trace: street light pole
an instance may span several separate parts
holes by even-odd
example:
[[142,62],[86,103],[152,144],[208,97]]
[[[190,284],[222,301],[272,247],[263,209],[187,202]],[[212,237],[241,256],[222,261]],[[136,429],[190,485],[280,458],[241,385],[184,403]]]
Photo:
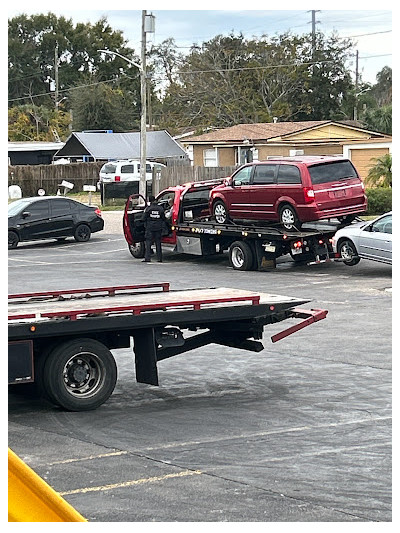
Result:
[[100,52],[118,56],[139,69],[141,85],[141,115],[140,138],[140,171],[139,192],[145,199],[147,195],[146,178],[146,113],[147,115],[146,107],[146,33],[154,33],[154,15],[147,15],[146,10],[142,10],[142,24],[141,57],[141,63],[140,65],[136,63],[117,52],[106,50],[97,50]]
[[147,197],[146,176],[146,118],[147,112],[146,107],[146,33],[145,28],[146,14],[146,10],[142,10],[142,30],[141,53],[141,67],[140,71],[141,83],[141,117],[140,140],[140,172],[139,193],[145,198]]

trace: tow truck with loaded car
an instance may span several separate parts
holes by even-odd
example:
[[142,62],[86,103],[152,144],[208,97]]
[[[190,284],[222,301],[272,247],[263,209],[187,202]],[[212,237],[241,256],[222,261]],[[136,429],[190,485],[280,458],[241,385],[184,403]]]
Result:
[[8,371],[9,384],[13,386],[35,386],[38,394],[44,396],[54,404],[70,411],[81,411],[95,409],[104,403],[113,392],[117,378],[117,365],[111,350],[130,347],[133,340],[135,359],[136,381],[158,386],[158,362],[209,344],[216,344],[256,352],[263,351],[262,339],[264,327],[290,318],[301,319],[288,328],[273,335],[270,339],[275,342],[305,327],[326,317],[328,311],[319,309],[305,309],[298,307],[310,300],[228,288],[205,288],[185,290],[170,290],[169,282],[126,286],[118,286],[13,294],[9,294],[8,325],[9,342]]
[[[228,252],[230,264],[235,270],[265,270],[276,267],[277,258],[289,254],[295,262],[304,262],[309,264],[327,262],[335,259],[332,246],[332,239],[337,230],[347,225],[344,221],[334,220],[305,223],[300,231],[294,230],[286,230],[278,223],[246,220],[222,224],[215,221],[209,210],[209,201],[210,191],[225,180],[209,180],[211,181],[192,182],[167,188],[158,195],[156,199],[165,209],[170,222],[169,228],[165,230],[162,240],[163,245],[179,253],[203,256],[208,256]],[[136,194],[130,196],[126,202],[123,220],[123,229],[130,253],[135,258],[144,258],[144,227],[142,216],[144,207],[139,207],[139,202],[145,203],[145,199]]]

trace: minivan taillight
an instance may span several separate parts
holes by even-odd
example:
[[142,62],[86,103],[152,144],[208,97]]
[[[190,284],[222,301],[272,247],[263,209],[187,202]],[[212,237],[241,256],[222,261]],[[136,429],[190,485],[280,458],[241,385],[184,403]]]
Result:
[[315,193],[313,189],[314,188],[307,187],[303,187],[304,194],[304,198],[306,203],[310,203],[314,201],[315,197]]
[[120,182],[121,181],[121,177],[119,176],[115,176],[115,182]]

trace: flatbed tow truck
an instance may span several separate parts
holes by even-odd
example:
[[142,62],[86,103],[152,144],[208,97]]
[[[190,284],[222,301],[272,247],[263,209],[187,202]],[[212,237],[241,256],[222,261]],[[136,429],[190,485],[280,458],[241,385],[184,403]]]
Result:
[[332,245],[332,237],[340,226],[339,224],[326,223],[310,224],[306,226],[300,231],[286,231],[278,226],[247,223],[222,225],[209,221],[199,221],[190,223],[180,223],[172,227],[177,235],[176,252],[198,255],[212,255],[228,250],[229,262],[233,269],[245,271],[252,270],[264,270],[275,268],[277,258],[288,254],[297,263],[318,264],[334,260]]
[[117,365],[110,350],[130,347],[133,339],[137,382],[159,385],[157,362],[209,344],[217,344],[257,352],[263,351],[262,338],[264,327],[290,318],[297,319],[292,326],[272,336],[271,341],[275,342],[327,316],[327,310],[300,308],[308,300],[236,289],[223,288],[179,290],[171,290],[168,283],[147,284],[12,294],[8,298],[9,368],[9,385],[29,384],[36,387],[36,391],[61,408],[72,411],[81,411],[95,409],[105,402],[113,392],[117,378]]
[[[276,267],[277,258],[289,254],[296,263],[316,264],[336,260],[332,246],[332,239],[337,230],[346,225],[338,220],[331,220],[305,223],[300,231],[295,230],[291,231],[285,230],[277,223],[269,223],[261,221],[239,221],[221,224],[215,222],[209,212],[208,203],[209,191],[222,180],[212,180],[201,182],[194,182],[171,187],[161,192],[156,201],[165,208],[171,208],[169,232],[165,232],[162,241],[164,246],[178,253],[202,256],[210,256],[227,251],[231,268],[238,270],[268,270]],[[144,258],[144,227],[142,218],[144,206],[138,207],[139,195],[131,195],[126,203],[123,221],[123,229],[130,253],[135,258]],[[173,202],[169,207],[167,198]],[[145,199],[141,197],[142,203],[145,204]]]

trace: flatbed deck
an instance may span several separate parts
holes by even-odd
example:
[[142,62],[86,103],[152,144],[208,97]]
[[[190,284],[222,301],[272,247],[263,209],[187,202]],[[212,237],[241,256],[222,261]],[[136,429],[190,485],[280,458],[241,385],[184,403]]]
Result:
[[274,240],[287,239],[299,239],[314,236],[333,234],[344,225],[336,222],[323,221],[304,223],[301,230],[295,230],[291,231],[283,229],[281,225],[277,223],[262,223],[262,221],[244,221],[239,223],[231,222],[224,224],[218,224],[214,221],[206,218],[204,220],[188,221],[177,223],[174,227],[178,235],[181,233],[206,234],[231,235],[242,235],[267,238],[273,238]]
[[[36,321],[60,317],[75,319],[87,315],[93,316],[102,314],[127,313],[132,312],[135,316],[147,311],[171,311],[183,308],[191,308],[195,310],[218,307],[251,305],[272,306],[279,304],[289,304],[289,307],[305,302],[305,300],[264,293],[258,293],[245,290],[225,288],[208,288],[187,290],[140,293],[131,293],[127,292],[106,298],[106,303],[103,295],[94,294],[89,296],[84,290],[79,297],[76,293],[67,297],[61,296],[57,299],[44,294],[31,297],[26,296],[25,301],[20,295],[13,295],[9,298],[8,319],[11,324],[19,320],[32,319]],[[265,311],[258,308],[257,313],[261,314]]]
[[[71,410],[95,409],[108,398],[114,388],[117,377],[116,364],[110,349],[130,347],[133,338],[137,381],[158,386],[157,362],[208,344],[217,344],[259,352],[264,348],[261,342],[265,325],[279,322],[288,318],[296,318],[302,321],[270,337],[273,343],[327,316],[327,310],[305,310],[298,307],[310,300],[230,288],[202,288],[186,290],[171,290],[168,283],[13,294],[9,295],[8,323],[9,337],[9,384],[37,382],[54,403]],[[183,331],[190,331],[185,337]]]

